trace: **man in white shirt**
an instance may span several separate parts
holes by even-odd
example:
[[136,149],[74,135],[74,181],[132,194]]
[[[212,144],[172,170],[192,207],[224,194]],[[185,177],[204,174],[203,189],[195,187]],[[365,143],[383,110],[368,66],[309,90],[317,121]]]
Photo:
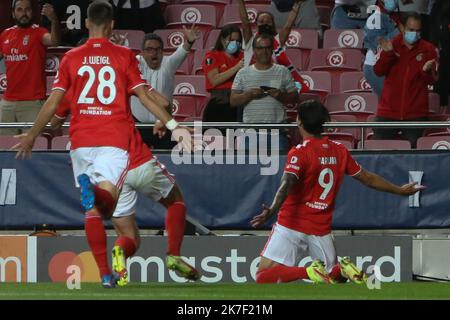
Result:
[[[183,26],[185,39],[184,43],[178,47],[176,51],[170,55],[163,55],[163,41],[157,34],[151,33],[144,36],[142,47],[142,51],[137,57],[142,77],[158,92],[170,102],[170,109],[172,104],[172,98],[174,87],[174,79],[177,70],[187,57],[194,43],[201,35],[197,27],[193,26],[189,29]],[[140,123],[155,123],[155,118],[140,102],[136,97],[131,96],[131,107],[133,115]],[[141,134],[145,142],[151,145],[155,148],[170,148],[171,143],[169,134],[160,140],[153,134],[151,129],[141,129]]]

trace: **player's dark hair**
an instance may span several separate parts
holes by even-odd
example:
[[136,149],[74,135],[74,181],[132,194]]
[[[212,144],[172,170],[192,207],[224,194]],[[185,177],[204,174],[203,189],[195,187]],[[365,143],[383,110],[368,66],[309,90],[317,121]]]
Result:
[[145,45],[146,41],[155,40],[159,42],[162,49],[164,46],[164,44],[162,38],[158,35],[154,33],[146,33],[144,37],[142,43],[142,50],[146,49],[145,48]]
[[307,100],[299,105],[297,109],[298,114],[298,118],[301,122],[305,130],[309,133],[315,135],[321,134],[324,130],[323,125],[326,122],[330,121],[329,113],[325,106],[320,102],[316,100]]
[[90,22],[98,26],[105,25],[109,23],[113,20],[114,15],[114,11],[112,5],[104,0],[96,0],[90,4],[87,11],[87,15]]
[[14,11],[16,7],[16,4],[20,1],[28,1],[31,7],[33,7],[33,5],[32,0],[13,0],[12,5],[12,10]]
[[238,41],[242,43],[242,34],[240,28],[236,25],[229,24],[224,26],[223,26],[216,42],[213,50],[220,51],[225,51],[224,45],[222,40],[228,37],[229,36],[233,33],[239,33],[240,37]]
[[272,49],[274,46],[274,37],[271,35],[266,33],[262,33],[255,36],[253,41],[252,44],[253,50],[257,45],[258,41],[261,39],[269,39],[271,42]]

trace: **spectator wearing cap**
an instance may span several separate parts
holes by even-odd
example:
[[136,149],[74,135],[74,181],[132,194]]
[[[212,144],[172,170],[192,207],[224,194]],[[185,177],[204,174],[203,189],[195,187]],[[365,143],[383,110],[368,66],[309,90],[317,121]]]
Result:
[[[380,76],[386,76],[377,112],[377,121],[426,121],[429,113],[428,86],[434,83],[438,77],[437,71],[438,59],[437,49],[430,43],[420,38],[421,26],[421,16],[415,12],[406,17],[403,33],[398,35],[392,40],[380,39],[381,52],[380,57],[374,67],[375,75]],[[417,139],[422,136],[423,129],[374,129],[374,139],[391,139],[396,138],[400,130],[403,137],[410,141],[413,148],[415,148]]]
[[[44,102],[46,94],[45,61],[47,47],[59,45],[60,35],[59,21],[52,6],[48,4],[44,5],[41,13],[51,21],[51,33],[46,29],[32,23],[33,13],[31,0],[17,0],[13,3],[12,12],[16,25],[3,31],[0,35],[0,59],[4,59],[6,67],[7,87],[1,102],[1,115],[0,122],[8,123],[17,122],[34,122]],[[1,134],[12,135],[21,132],[16,129],[1,129]]]

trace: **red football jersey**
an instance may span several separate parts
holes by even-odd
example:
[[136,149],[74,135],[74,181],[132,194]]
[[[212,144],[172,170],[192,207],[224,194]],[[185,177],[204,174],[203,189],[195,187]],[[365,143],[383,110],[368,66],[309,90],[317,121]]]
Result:
[[45,99],[46,91],[45,65],[46,57],[46,48],[42,42],[43,36],[49,31],[36,25],[27,28],[20,28],[16,26],[5,30],[0,35],[0,51],[3,56],[6,67],[7,79],[7,88],[4,94],[4,99],[10,101],[19,101],[40,100]]
[[107,39],[89,39],[83,46],[70,50],[63,58],[56,77],[52,90],[72,91],[71,104],[71,112],[72,116],[70,130],[70,137],[72,148],[107,146],[120,148],[125,150],[129,149],[131,131],[129,130],[131,115],[128,92],[146,83],[141,77],[138,67],[138,62],[134,54],[130,49],[113,44]]
[[[129,164],[128,171],[133,169],[143,164],[148,161],[154,158],[151,151],[149,148],[143,141],[139,131],[135,128],[134,120],[130,117],[130,128],[131,132],[130,139],[131,139],[128,152],[129,152]],[[66,94],[63,99],[60,103],[56,111],[55,116],[61,119],[65,119],[70,112],[71,98],[71,90]]]
[[289,152],[284,172],[298,176],[298,181],[289,194],[281,208],[278,217],[278,223],[288,228],[307,234],[322,236],[331,232],[332,216],[337,195],[345,174],[353,176],[359,173],[361,169],[360,165],[354,160],[349,152],[343,145],[324,137],[320,139],[315,138],[305,139],[303,144],[292,148]]

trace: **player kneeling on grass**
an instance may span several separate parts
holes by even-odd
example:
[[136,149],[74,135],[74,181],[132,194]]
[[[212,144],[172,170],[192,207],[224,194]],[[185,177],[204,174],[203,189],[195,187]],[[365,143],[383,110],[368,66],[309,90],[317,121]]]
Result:
[[[252,227],[260,227],[278,213],[278,219],[261,254],[261,259],[256,276],[256,283],[268,283],[287,282],[303,279],[309,279],[316,283],[331,283],[351,281],[360,284],[365,283],[366,279],[364,272],[360,270],[346,256],[338,263],[331,231],[332,216],[336,197],[345,174],[352,176],[366,186],[382,191],[405,196],[413,195],[424,187],[411,183],[400,186],[394,185],[375,174],[365,170],[354,160],[349,152],[344,146],[321,135],[324,123],[330,120],[328,111],[320,102],[311,100],[303,103],[298,107],[297,123],[304,143],[290,149],[280,186],[270,207],[263,205],[263,212],[251,220]],[[313,262],[308,268],[295,266],[299,247],[307,247]]]

